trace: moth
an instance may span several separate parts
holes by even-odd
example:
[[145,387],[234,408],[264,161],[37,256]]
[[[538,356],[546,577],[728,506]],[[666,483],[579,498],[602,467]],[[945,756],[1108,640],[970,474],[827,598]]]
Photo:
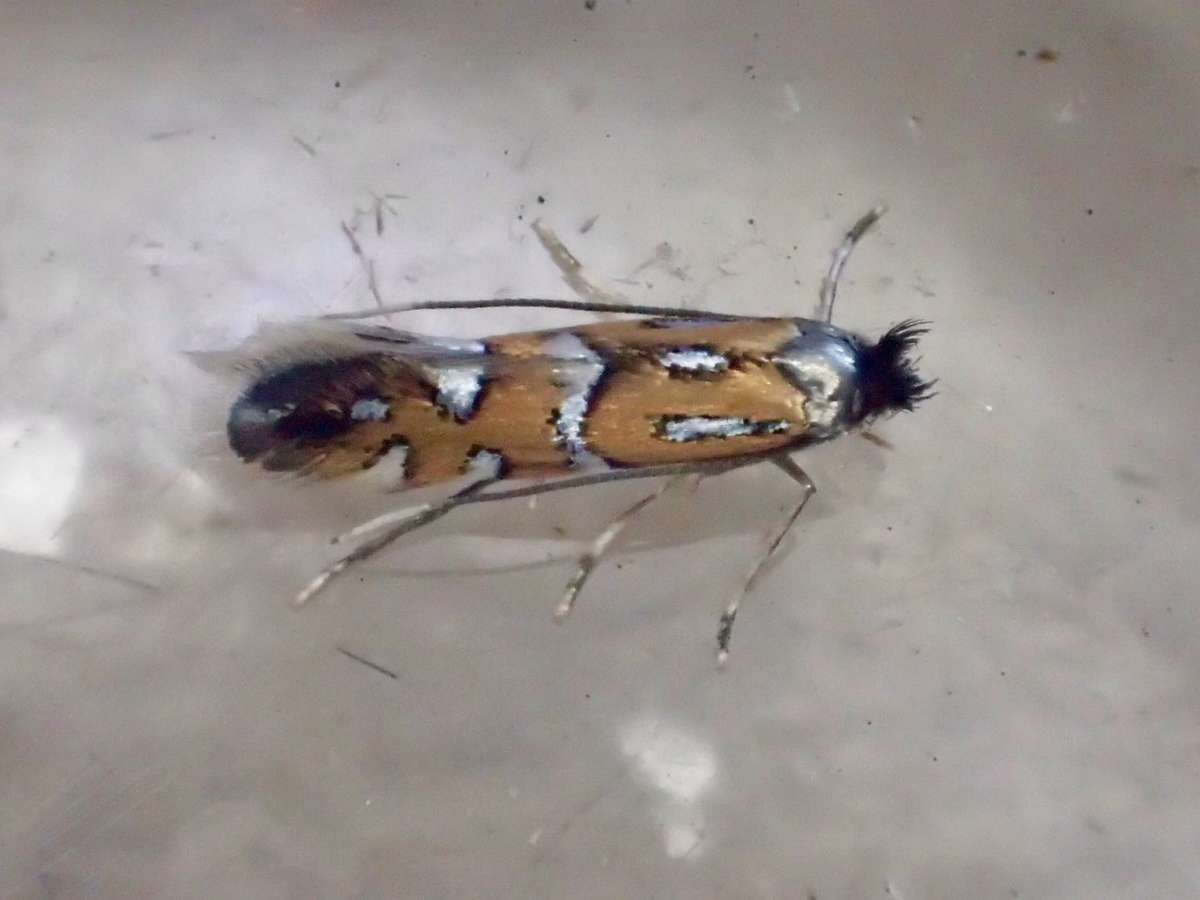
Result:
[[[569,613],[585,581],[624,526],[680,476],[714,474],[771,462],[798,483],[801,494],[720,616],[717,638],[718,661],[725,662],[740,603],[816,489],[791,455],[895,412],[910,410],[931,395],[933,384],[920,378],[912,352],[928,324],[910,318],[873,341],[830,324],[838,281],[852,248],[883,212],[879,207],[857,221],[836,251],[822,286],[817,318],[747,316],[677,308],[583,301],[524,299],[430,301],[328,317],[319,329],[304,332],[303,346],[257,360],[249,385],[232,406],[227,421],[228,444],[241,460],[271,471],[340,479],[386,463],[397,475],[396,490],[456,482],[457,490],[440,500],[383,515],[334,540],[360,539],[358,546],[319,573],[296,599],[303,604],[348,568],[458,507],[628,479],[666,478],[655,491],[618,515],[581,557],[555,612],[559,619]],[[636,318],[465,340],[437,338],[355,320],[413,309],[480,309],[496,307],[533,307],[631,315]]]

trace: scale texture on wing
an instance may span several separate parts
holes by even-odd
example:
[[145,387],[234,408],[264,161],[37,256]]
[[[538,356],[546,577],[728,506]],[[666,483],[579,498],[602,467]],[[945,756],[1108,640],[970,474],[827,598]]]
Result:
[[334,478],[372,468],[390,454],[404,454],[404,482],[411,487],[455,479],[467,470],[474,456],[485,450],[501,454],[507,471],[533,475],[567,470],[572,460],[551,416],[582,362],[542,357],[515,360],[489,354],[479,342],[427,339],[379,328],[354,328],[357,343],[322,341],[315,354],[297,349],[286,359],[278,354],[234,404],[227,425],[230,445],[242,459],[267,469]]

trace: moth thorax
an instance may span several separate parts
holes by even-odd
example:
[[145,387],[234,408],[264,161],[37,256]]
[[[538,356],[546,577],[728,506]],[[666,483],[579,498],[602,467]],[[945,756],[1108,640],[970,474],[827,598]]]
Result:
[[918,339],[926,330],[920,322],[906,321],[889,330],[877,343],[825,323],[799,320],[799,334],[776,353],[775,361],[806,398],[805,407],[812,437],[817,440],[829,439],[869,419],[888,413],[910,409],[930,395],[931,383],[920,380],[911,356]]

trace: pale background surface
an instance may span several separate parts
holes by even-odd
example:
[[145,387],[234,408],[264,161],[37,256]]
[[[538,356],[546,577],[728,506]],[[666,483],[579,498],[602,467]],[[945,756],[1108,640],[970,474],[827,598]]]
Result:
[[[383,897],[1179,898],[1200,896],[1200,641],[1197,482],[1200,253],[1200,15],[1188,0],[981,4],[955,2],[529,3],[7,3],[0,10],[0,576],[0,896]],[[566,628],[550,622],[571,549],[647,487],[616,487],[457,514],[336,586],[323,606],[296,614],[285,601],[328,556],[327,535],[388,505],[370,492],[265,483],[228,459],[220,439],[226,391],[180,352],[230,346],[258,323],[368,304],[366,279],[339,226],[353,223],[389,301],[443,296],[570,295],[527,227],[540,214],[591,267],[636,300],[773,314],[806,314],[839,231],[881,198],[892,210],[851,263],[838,321],[874,333],[906,315],[933,319],[923,370],[942,379],[936,401],[882,426],[894,452],[851,438],[804,457],[821,489],[790,549],[743,611],[728,671],[713,669],[715,615],[752,556],[763,524],[796,496],[783,475],[767,468],[708,482],[649,513],[591,584]],[[412,328],[465,335],[575,319],[523,313],[414,315]],[[371,212],[374,194],[393,197],[379,237]],[[392,670],[395,680],[354,662],[339,646]]]

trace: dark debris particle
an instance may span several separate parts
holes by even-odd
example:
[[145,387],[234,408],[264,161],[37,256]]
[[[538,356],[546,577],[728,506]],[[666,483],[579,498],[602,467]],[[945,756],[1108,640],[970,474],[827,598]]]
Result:
[[1039,61],[1049,63],[1058,61],[1060,55],[1058,51],[1052,48],[1046,47],[1042,47],[1037,53],[1035,58]]
[[594,10],[597,4],[597,0],[585,0],[584,5],[587,10]]
[[1016,52],[1016,56],[1019,58],[1023,58],[1027,56],[1027,51],[1023,49],[1018,49]]
[[1086,215],[1090,216],[1094,215],[1094,208],[1088,208],[1086,211]]
[[336,88],[340,88],[341,84],[340,80],[334,82],[334,87]]
[[545,196],[543,195],[538,195],[537,198],[537,202],[540,204],[545,204],[546,200]]

